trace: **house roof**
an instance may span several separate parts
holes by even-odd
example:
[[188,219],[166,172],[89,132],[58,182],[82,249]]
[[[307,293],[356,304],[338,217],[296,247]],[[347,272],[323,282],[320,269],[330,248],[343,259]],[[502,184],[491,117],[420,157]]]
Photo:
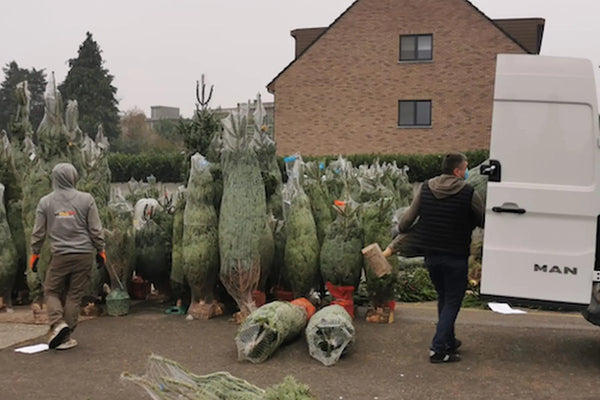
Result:
[[492,21],[502,30],[520,44],[531,54],[540,54],[545,21],[543,18],[517,18],[515,19],[496,19]]
[[[541,47],[542,40],[545,21],[543,18],[524,18],[502,19],[493,20],[476,7],[468,0],[462,0],[468,3],[468,4],[526,52],[532,54],[539,54]],[[295,58],[267,84],[267,90],[271,93],[275,93],[275,83],[278,78],[317,41],[357,4],[361,0],[356,0],[327,27],[296,29],[291,31],[291,35],[296,39],[296,51]]]

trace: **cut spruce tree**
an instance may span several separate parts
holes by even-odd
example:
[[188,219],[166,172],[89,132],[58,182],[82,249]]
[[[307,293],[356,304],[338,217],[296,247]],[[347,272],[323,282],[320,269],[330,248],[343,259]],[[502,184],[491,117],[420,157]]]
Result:
[[324,282],[329,282],[335,286],[351,286],[355,288],[358,286],[363,265],[363,257],[361,251],[363,247],[363,231],[358,216],[359,207],[353,207],[349,202],[336,201],[334,207],[338,214],[337,219],[328,226],[320,257],[320,269],[322,278]]
[[[365,246],[375,243],[379,244],[381,248],[385,249],[392,241],[391,231],[392,227],[393,206],[394,198],[383,198],[376,201],[363,204],[361,214],[361,218],[364,231],[364,242]],[[366,287],[371,305],[376,308],[382,307],[391,301],[395,299],[395,290],[398,279],[398,257],[394,256],[387,259],[391,267],[391,272],[379,277],[371,267],[365,268],[366,276]]]
[[12,240],[10,229],[8,224],[6,211],[4,205],[4,197],[5,187],[0,182],[0,243],[2,243],[0,250],[0,296],[2,299],[2,303],[7,305],[7,308],[11,308],[11,291],[15,280],[17,269],[17,263],[18,257],[16,249]]
[[308,296],[311,290],[318,287],[317,283],[319,254],[319,243],[317,235],[317,229],[311,209],[310,200],[301,187],[297,175],[288,180],[286,191],[290,193],[291,202],[286,219],[286,239],[284,259],[284,274],[290,285],[295,297]]
[[326,366],[334,365],[342,355],[347,353],[351,348],[355,339],[355,331],[350,314],[341,305],[329,305],[316,312],[310,319],[306,328],[305,333],[309,348],[309,352],[311,356]]
[[235,338],[239,360],[247,360],[253,363],[259,363],[264,361],[270,357],[282,343],[292,340],[301,333],[306,324],[308,315],[306,308],[289,302],[279,301],[275,301],[264,305],[250,314],[239,328]]
[[183,238],[182,247],[184,276],[190,287],[192,303],[200,302],[209,303],[213,301],[215,287],[218,275],[219,261],[218,234],[218,223],[217,214],[213,204],[213,180],[210,170],[210,164],[201,154],[197,153],[191,157],[191,169],[187,189],[187,196],[183,218]]
[[223,193],[221,205],[218,231],[220,259],[220,278],[223,285],[236,302],[243,318],[256,308],[251,294],[257,289],[260,277],[261,263],[261,243],[267,222],[265,190],[257,157],[251,145],[251,138],[247,131],[248,117],[248,106],[231,113],[221,121],[224,129],[221,160],[223,179]]

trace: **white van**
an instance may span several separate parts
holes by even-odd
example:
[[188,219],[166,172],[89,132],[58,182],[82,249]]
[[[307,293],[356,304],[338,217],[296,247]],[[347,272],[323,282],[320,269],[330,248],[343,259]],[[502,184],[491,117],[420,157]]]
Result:
[[589,60],[531,55],[499,55],[497,61],[489,162],[480,168],[488,177],[485,230],[482,265],[481,295],[498,299],[539,302],[587,308],[583,316],[599,325],[600,315],[593,314],[599,303],[592,293],[593,284],[599,281],[598,238],[600,207],[600,137],[594,68]]

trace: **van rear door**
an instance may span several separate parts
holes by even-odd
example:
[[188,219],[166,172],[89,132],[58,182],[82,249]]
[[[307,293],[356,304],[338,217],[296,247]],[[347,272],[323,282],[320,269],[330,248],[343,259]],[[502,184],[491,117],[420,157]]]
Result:
[[596,252],[597,221],[600,212],[598,152],[600,143],[598,111],[593,66],[589,60],[531,55],[499,55],[497,61],[490,150],[491,164],[486,205],[486,219],[482,265],[481,294],[495,297],[548,301],[554,303],[589,304],[590,300]]

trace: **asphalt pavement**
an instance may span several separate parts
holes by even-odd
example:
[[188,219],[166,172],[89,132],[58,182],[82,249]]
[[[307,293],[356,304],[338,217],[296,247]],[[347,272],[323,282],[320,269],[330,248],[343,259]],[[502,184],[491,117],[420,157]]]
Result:
[[326,367],[310,357],[304,336],[282,347],[268,360],[260,365],[238,360],[234,340],[237,327],[226,316],[207,321],[186,321],[185,316],[164,314],[164,305],[146,302],[133,306],[129,315],[122,317],[100,317],[82,322],[73,336],[79,341],[79,347],[66,351],[50,351],[29,355],[13,352],[17,346],[42,342],[44,338],[28,331],[28,336],[23,336],[22,324],[0,322],[0,334],[4,338],[14,337],[0,352],[0,400],[125,399],[151,399],[141,388],[120,379],[122,371],[143,374],[148,356],[153,353],[175,360],[198,375],[227,371],[260,387],[266,387],[280,382],[289,374],[308,386],[318,399],[329,400],[448,399],[600,399],[600,328],[589,324],[579,313],[565,312],[531,311],[522,315],[499,315],[488,310],[462,309],[457,322],[457,336],[463,341],[461,362],[437,365],[429,364],[428,347],[435,328],[436,316],[435,303],[398,304],[394,324],[376,324],[364,322],[365,310],[360,308],[355,321],[356,339],[354,350],[333,366]]

